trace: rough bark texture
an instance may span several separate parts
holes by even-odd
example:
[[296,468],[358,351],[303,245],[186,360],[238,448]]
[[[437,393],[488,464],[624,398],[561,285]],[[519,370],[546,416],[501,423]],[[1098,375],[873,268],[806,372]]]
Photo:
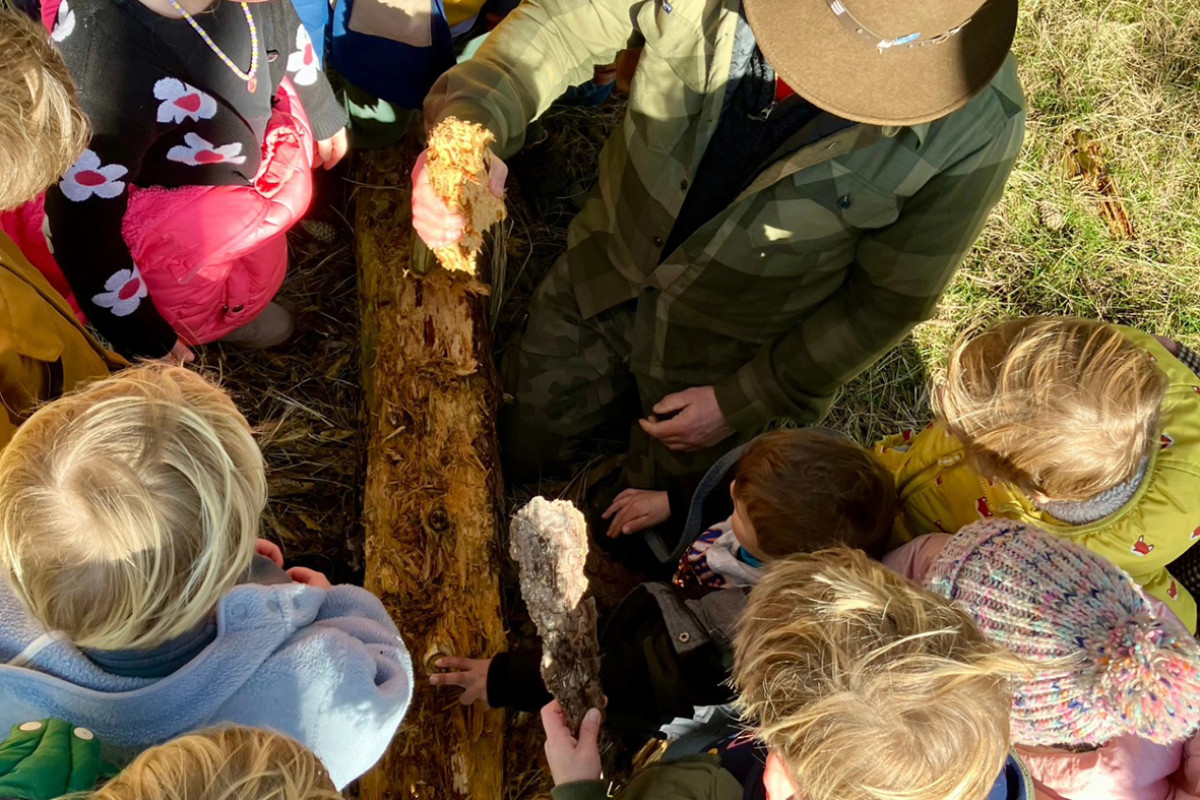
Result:
[[514,515],[510,530],[510,553],[518,565],[522,595],[542,640],[543,650],[541,673],[548,689],[560,703],[572,732],[577,733],[586,710],[603,706],[603,691],[599,679],[600,662],[597,639],[597,616],[594,599],[584,597],[588,584],[583,570],[589,549],[585,517],[567,500],[548,501],[537,496]]
[[363,800],[496,799],[504,796],[504,715],[478,704],[462,707],[451,693],[436,692],[426,683],[436,657],[451,654],[491,654],[506,647],[499,581],[500,555],[497,548],[499,480],[494,413],[499,388],[493,371],[483,302],[488,287],[470,275],[435,269],[421,277],[408,271],[412,248],[408,174],[418,149],[412,144],[400,150],[366,154],[358,178],[376,188],[359,189],[356,211],[363,346],[363,380],[369,435],[364,503],[366,587],[384,600],[412,653],[416,675],[414,702],[384,762],[361,781]]

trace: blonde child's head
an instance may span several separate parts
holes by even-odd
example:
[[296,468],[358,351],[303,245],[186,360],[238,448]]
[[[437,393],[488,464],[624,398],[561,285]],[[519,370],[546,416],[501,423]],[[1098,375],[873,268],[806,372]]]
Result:
[[[743,715],[770,753],[766,779],[769,796],[784,797],[790,792],[810,800],[981,800],[999,775],[1009,749],[1009,679],[1023,664],[979,633],[969,618],[940,597],[912,585],[859,551],[842,548],[784,559],[770,565],[750,595],[735,645],[734,679]],[[772,792],[772,783],[780,780],[786,788]]]
[[313,753],[294,740],[267,730],[242,727],[220,727],[189,734],[145,751],[110,782],[90,796],[92,800],[342,800],[326,770]]
[[0,454],[0,560],[17,595],[46,629],[63,632],[76,646],[101,650],[153,648],[200,625],[250,565],[266,495],[263,459],[246,421],[226,392],[188,369],[147,363],[91,384],[36,411]]
[[741,544],[758,557],[767,560],[802,552],[810,552],[840,545],[876,552],[889,536],[896,513],[897,501],[893,479],[869,451],[843,435],[816,428],[778,430],[758,436],[747,445],[737,463],[732,491],[735,507],[734,528]]
[[1029,317],[998,324],[978,336],[958,343],[950,358],[946,379],[934,402],[951,431],[962,441],[975,467],[989,477],[1013,482],[1026,491],[1054,500],[1086,500],[1133,478],[1157,442],[1159,410],[1167,387],[1167,377],[1144,350],[1127,339],[1117,327],[1100,322],[1068,317]]
[[0,70],[0,211],[16,207],[33,198],[63,175],[83,151],[90,135],[87,117],[76,103],[74,86],[64,63],[42,27],[18,11],[0,2],[0,53],[4,53],[4,68]]

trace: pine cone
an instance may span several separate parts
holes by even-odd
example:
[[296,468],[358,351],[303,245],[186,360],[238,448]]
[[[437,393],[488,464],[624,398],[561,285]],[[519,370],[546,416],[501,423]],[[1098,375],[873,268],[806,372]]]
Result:
[[337,228],[331,223],[319,220],[303,220],[300,227],[312,238],[319,243],[327,245],[332,245],[337,241],[338,235]]
[[1057,207],[1049,201],[1042,200],[1037,203],[1037,209],[1040,223],[1049,230],[1056,233],[1061,231],[1066,226],[1066,219],[1064,213]]

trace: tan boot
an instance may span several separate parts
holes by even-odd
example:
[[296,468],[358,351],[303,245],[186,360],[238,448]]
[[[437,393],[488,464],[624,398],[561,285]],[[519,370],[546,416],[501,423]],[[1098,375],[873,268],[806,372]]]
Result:
[[220,342],[251,349],[266,349],[280,345],[290,339],[295,329],[294,318],[289,311],[277,303],[271,302],[263,311],[248,323],[223,337]]

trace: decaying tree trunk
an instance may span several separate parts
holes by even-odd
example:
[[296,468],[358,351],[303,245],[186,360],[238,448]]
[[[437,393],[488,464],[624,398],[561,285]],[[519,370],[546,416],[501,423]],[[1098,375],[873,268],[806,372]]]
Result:
[[418,150],[415,146],[365,155],[359,179],[373,188],[359,189],[356,217],[363,339],[363,380],[369,429],[364,518],[366,541],[366,587],[384,600],[412,653],[416,675],[413,704],[395,742],[379,767],[361,781],[363,800],[497,800],[504,795],[504,715],[478,705],[460,706],[453,692],[432,689],[426,680],[439,656],[492,654],[505,647],[497,546],[499,480],[494,415],[498,394],[484,312],[487,285],[468,273],[450,273],[436,266],[425,276],[408,271],[413,244],[409,203],[410,169]]
[[560,703],[571,730],[576,734],[587,709],[603,707],[603,691],[599,679],[600,662],[597,639],[597,613],[593,598],[584,598],[588,583],[584,571],[588,548],[586,523],[583,516],[569,500],[548,501],[541,497],[536,497],[514,515],[510,530],[510,553],[519,566],[521,592],[542,641],[541,673],[548,689]]

